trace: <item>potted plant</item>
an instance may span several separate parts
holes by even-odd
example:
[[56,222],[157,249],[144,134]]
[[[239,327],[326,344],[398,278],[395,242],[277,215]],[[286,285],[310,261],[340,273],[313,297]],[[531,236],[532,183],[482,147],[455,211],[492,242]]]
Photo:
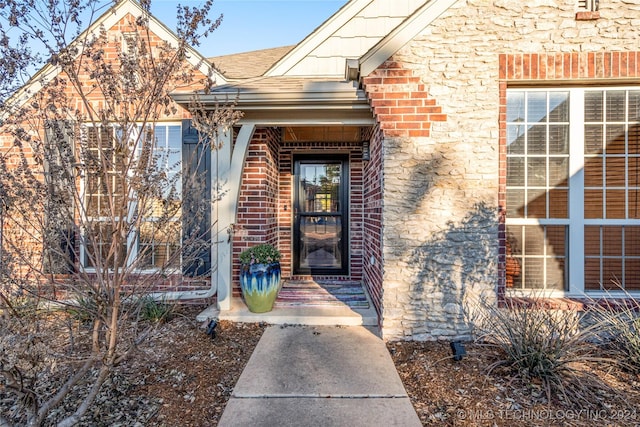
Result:
[[241,263],[240,278],[240,283],[243,297],[246,304],[251,312],[260,313],[267,312],[271,310],[279,292],[281,287],[280,253],[273,245],[264,243],[252,247],[242,252],[239,257]]

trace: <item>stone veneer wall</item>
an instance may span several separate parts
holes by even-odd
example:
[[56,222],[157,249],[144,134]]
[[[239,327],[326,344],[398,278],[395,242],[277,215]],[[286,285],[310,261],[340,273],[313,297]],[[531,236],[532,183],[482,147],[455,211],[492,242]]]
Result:
[[[528,53],[532,54],[637,50],[640,33],[640,0],[600,1],[599,20],[576,20],[577,0],[460,0],[364,81],[377,117],[384,132],[383,148],[384,152],[383,247],[384,269],[382,330],[385,338],[425,340],[462,338],[469,335],[470,329],[464,317],[464,300],[471,293],[493,299],[500,278],[499,215],[499,168],[500,54]],[[415,108],[441,108],[441,113],[413,110],[399,102],[414,97],[421,99]],[[405,81],[384,83],[391,70],[405,77]],[[402,122],[416,123],[415,114],[422,114],[422,133]],[[531,84],[545,85],[545,78]],[[588,76],[574,83],[584,83]]]

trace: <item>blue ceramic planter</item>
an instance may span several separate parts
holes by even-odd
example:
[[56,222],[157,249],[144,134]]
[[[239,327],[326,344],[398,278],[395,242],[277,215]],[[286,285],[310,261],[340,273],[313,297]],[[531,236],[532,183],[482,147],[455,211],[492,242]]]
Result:
[[281,287],[281,273],[280,264],[278,263],[264,264],[241,265],[240,282],[243,297],[245,302],[250,311],[256,313],[261,313],[271,311]]

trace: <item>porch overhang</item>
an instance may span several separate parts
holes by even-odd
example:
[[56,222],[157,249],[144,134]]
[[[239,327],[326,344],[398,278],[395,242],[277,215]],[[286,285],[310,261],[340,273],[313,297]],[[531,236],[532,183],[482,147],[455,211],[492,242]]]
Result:
[[[236,101],[238,110],[244,113],[240,123],[251,122],[259,126],[310,125],[318,126],[343,125],[366,126],[376,124],[372,109],[364,91],[356,86],[356,82],[340,81],[318,81],[298,79],[273,78],[234,85],[227,85],[216,88],[211,94],[199,94],[199,100],[205,109],[212,110],[222,103]],[[193,97],[193,93],[177,93],[172,95],[176,103],[186,108]]]
[[[373,111],[363,90],[354,82],[304,79],[298,78],[260,78],[217,87],[209,94],[199,94],[197,102],[207,110],[213,111],[221,104],[236,103],[236,110],[244,112],[234,141],[232,132],[225,131],[220,133],[217,150],[212,150],[212,188],[225,188],[227,193],[212,206],[212,216],[215,220],[216,244],[212,251],[217,269],[211,280],[215,282],[218,310],[226,312],[232,309],[232,252],[230,234],[235,223],[243,169],[251,138],[258,127],[333,126],[372,126],[376,123]],[[194,92],[172,94],[174,101],[187,110],[194,97]]]

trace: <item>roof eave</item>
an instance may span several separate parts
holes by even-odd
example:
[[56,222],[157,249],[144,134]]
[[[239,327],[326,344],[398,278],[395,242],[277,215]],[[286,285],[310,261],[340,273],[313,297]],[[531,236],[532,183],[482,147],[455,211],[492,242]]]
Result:
[[[222,99],[233,100],[237,102],[236,108],[244,113],[243,120],[259,123],[263,125],[291,125],[300,124],[329,125],[333,124],[352,125],[373,125],[375,121],[372,110],[363,91],[359,90],[347,93],[343,91],[333,92],[282,92],[272,91],[240,92],[231,90],[224,92],[218,92],[214,94],[200,95],[199,99],[206,109],[213,110],[220,104]],[[193,93],[177,93],[172,95],[175,102],[186,107],[193,98]]]

